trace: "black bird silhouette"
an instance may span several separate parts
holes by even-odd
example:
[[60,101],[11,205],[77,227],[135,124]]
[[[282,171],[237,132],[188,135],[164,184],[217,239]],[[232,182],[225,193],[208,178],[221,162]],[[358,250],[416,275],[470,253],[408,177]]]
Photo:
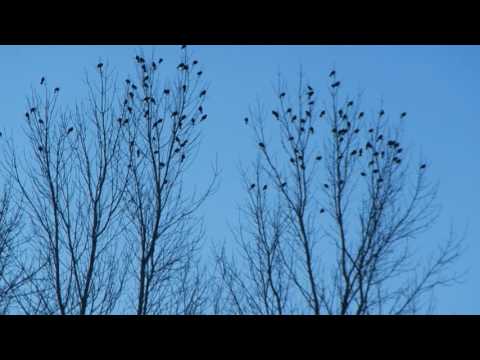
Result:
[[43,147],[41,146],[38,147],[39,152],[42,152],[43,151]]
[[336,82],[331,85],[332,88],[336,88],[340,86],[341,82],[339,81]]
[[138,63],[140,63],[140,57],[137,55],[135,58]]
[[187,89],[187,88],[188,87],[184,84],[182,87],[182,89],[185,93]]
[[160,162],[159,164],[161,168],[166,166],[167,165],[163,162]]
[[349,101],[347,104],[347,107],[349,107],[353,106],[354,102],[353,101]]
[[201,106],[199,106],[198,110],[202,115],[203,113],[203,107]]
[[100,62],[101,63],[98,63],[97,67],[100,71],[102,69],[103,65],[104,64]]
[[276,111],[272,111],[272,115],[277,119],[279,118],[279,113]]
[[137,86],[134,84],[132,84],[132,88],[133,90],[137,90]]
[[283,92],[278,96],[281,98],[285,97],[287,95],[285,94],[287,93]]
[[195,124],[196,119],[194,118],[192,118],[191,121],[192,125],[196,125]]
[[292,111],[291,107],[290,109],[289,107],[286,112],[287,113],[291,113]]
[[374,151],[373,156],[377,157],[379,154],[379,152],[375,152]]
[[188,139],[186,139],[186,140],[182,142],[180,146],[183,147],[185,147],[187,145],[188,141]]
[[169,95],[170,94],[170,90],[169,89],[165,89],[164,92],[165,95]]
[[358,128],[353,131],[355,132],[353,133],[358,134],[360,130]]
[[291,120],[293,122],[298,118],[296,117],[298,116],[294,115]]
[[377,137],[377,141],[379,141],[383,140],[383,135],[380,135]]
[[244,119],[245,125],[248,125],[249,119],[247,118]]
[[54,90],[55,93],[58,93],[60,90],[59,86],[58,88],[57,86]]
[[359,120],[360,119],[364,117],[364,112],[360,112],[358,116]]
[[177,67],[177,69],[184,69],[185,65],[184,63],[180,63]]
[[357,154],[357,150],[353,150],[350,155],[353,156]]
[[197,59],[196,61],[195,59],[192,64],[195,65],[199,64],[198,63]]
[[174,117],[178,115],[178,113],[179,112],[175,111],[173,113],[172,111],[171,117]]
[[422,164],[420,167],[421,171],[422,170],[426,169],[427,165],[426,164]]
[[25,115],[27,119],[30,119],[30,115],[27,111],[25,114]]
[[325,114],[326,112],[325,111],[321,111],[320,116],[321,119]]
[[385,113],[384,109],[383,111],[382,109],[379,113],[379,117],[382,117]]
[[314,105],[315,101],[311,100],[313,101],[309,101],[308,104],[310,106]]
[[43,125],[44,123],[45,122],[41,119],[39,119],[38,122]]
[[314,91],[309,91],[307,94],[307,95],[309,99],[314,95]]
[[306,115],[307,117],[311,117],[311,112],[307,110],[306,113]]
[[400,118],[402,119],[408,115],[406,114],[408,113],[404,112],[402,114],[401,112]]
[[125,80],[125,81],[127,85],[130,85],[131,83],[132,82],[128,79]]
[[174,151],[174,153],[179,153],[180,152],[180,148],[176,148]]
[[258,146],[264,149],[265,148],[265,144],[262,142],[261,142],[257,145],[260,145]]
[[369,133],[373,133],[374,131],[374,129],[369,129]]
[[252,190],[257,186],[255,184],[251,184],[250,189],[251,190]]
[[71,133],[72,131],[73,133],[74,128],[72,127],[70,127],[67,132],[67,135]]
[[359,156],[361,157],[363,153],[363,149],[359,149]]
[[161,58],[158,60],[158,64],[161,64],[163,62],[163,58]]
[[305,165],[302,163],[300,166],[301,169],[304,170],[306,169]]
[[325,211],[326,210],[322,208],[320,211],[320,214],[323,214]]
[[371,166],[374,164],[374,160],[373,160],[369,162],[368,165]]
[[204,90],[200,93],[200,97],[202,97],[206,95],[207,91],[205,90]]
[[315,128],[311,127],[310,126],[309,131],[311,134],[314,134],[314,129]]
[[332,70],[329,75],[329,77],[332,77],[336,75],[336,71],[334,70]]
[[283,182],[281,185],[282,189],[283,188],[288,184],[285,182]]
[[305,132],[305,128],[304,127],[300,127],[300,130],[301,132]]
[[268,188],[268,186],[266,185],[263,186],[263,191],[266,191]]
[[383,182],[383,178],[379,177],[381,178],[378,178],[378,183],[379,183]]
[[290,158],[290,161],[292,164],[296,162],[295,161],[293,158]]
[[186,155],[184,154],[182,154],[181,158],[181,162],[182,162],[186,159]]
[[207,118],[208,116],[209,115],[205,114],[201,117],[200,121],[205,121]]
[[130,113],[132,113],[133,109],[131,107],[127,107],[127,111]]
[[132,100],[134,97],[134,93],[133,92],[129,92],[129,95]]
[[181,121],[185,120],[187,116],[186,115],[182,115],[180,118],[180,122]]
[[203,73],[204,72],[201,71],[197,72],[197,76],[201,76]]
[[307,123],[306,122],[306,120],[304,119],[300,119],[300,123],[303,124]]
[[364,177],[367,175],[365,172],[361,172],[361,176]]
[[343,115],[343,111],[341,108],[338,112],[341,117]]
[[397,154],[398,152],[399,154],[403,152],[403,149],[401,148],[397,150]]
[[157,66],[155,62],[152,62],[152,65],[151,65],[154,71],[155,69],[156,71]]
[[373,148],[370,142],[367,142],[366,147],[366,149]]
[[42,77],[40,83],[40,85],[43,85],[45,81],[45,77]]
[[329,185],[328,184],[324,184],[324,188],[328,189],[329,187]]
[[375,173],[379,173],[379,170],[378,169],[374,169],[373,172],[373,173],[377,174]]
[[292,137],[291,135],[288,139],[289,141],[293,141],[294,139],[293,135]]

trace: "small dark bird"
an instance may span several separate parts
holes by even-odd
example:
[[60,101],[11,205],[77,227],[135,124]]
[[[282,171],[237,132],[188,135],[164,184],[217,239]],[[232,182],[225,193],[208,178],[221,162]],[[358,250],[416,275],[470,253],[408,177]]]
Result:
[[193,118],[191,120],[192,125],[195,125],[196,120],[197,119]]
[[334,70],[333,69],[329,75],[329,77],[332,77],[336,75],[336,71]]
[[169,95],[170,94],[170,90],[169,89],[165,89],[164,92],[165,95]]
[[327,113],[323,110],[322,112],[321,110],[320,117],[321,118],[326,115],[324,114]]
[[306,115],[307,117],[311,117],[311,112],[307,110],[306,113]]
[[379,152],[375,152],[374,151],[373,156],[377,157],[379,154]]
[[314,129],[315,128],[311,127],[310,126],[309,131],[311,134],[314,134]]
[[70,127],[67,132],[67,135],[71,133],[72,131],[73,133],[74,128],[72,127]]
[[403,149],[401,148],[397,150],[398,155],[399,154],[403,152]]
[[332,88],[336,88],[340,86],[341,82],[339,81],[336,82],[331,85]]
[[268,186],[266,185],[263,186],[263,191],[266,191],[268,188]]
[[207,114],[204,114],[201,118],[200,120],[201,122],[206,120],[208,116]]
[[127,107],[127,111],[130,113],[132,113],[133,109],[131,107]]
[[258,147],[265,149],[265,144],[262,142],[261,141],[258,145],[260,146]]
[[366,149],[373,148],[370,142],[367,142],[366,147]]
[[317,161],[321,161],[322,160],[322,156],[317,156],[316,159]]
[[288,184],[285,182],[283,182],[281,185],[282,189],[283,188]]
[[154,71],[156,70],[157,66],[155,62],[152,62],[152,65],[151,65]]
[[368,131],[369,133],[373,133],[374,131],[374,129],[369,129]]
[[358,128],[353,131],[355,132],[353,133],[358,134],[360,130]]
[[132,88],[133,90],[137,90],[137,86],[134,84],[132,84]]
[[34,108],[33,106],[30,110],[30,113],[34,113],[36,110],[35,106]]
[[281,99],[285,97],[286,95],[285,91],[284,93],[283,91],[279,96]]
[[30,119],[30,115],[27,111],[25,114],[25,115],[28,120]]
[[367,174],[365,172],[361,172],[361,174],[359,174],[363,177],[365,177]]
[[301,127],[300,130],[301,132],[305,132],[305,128],[303,127]]
[[40,83],[40,85],[43,85],[45,81],[45,77],[42,77]]
[[41,119],[39,119],[38,122],[43,125],[44,123],[45,122]]
[[291,119],[292,123],[293,122],[297,119],[297,117],[295,114]]
[[203,73],[204,72],[201,71],[197,72],[197,76],[201,76]]
[[245,125],[248,125],[249,119],[247,118],[244,119]]
[[374,160],[373,160],[369,162],[368,165],[369,166],[373,166],[374,164]]
[[310,106],[314,105],[315,101],[311,100],[313,101],[309,101],[308,104]]
[[353,156],[355,156],[357,154],[357,150],[353,150],[350,155]]
[[39,152],[42,152],[43,151],[43,147],[41,146],[38,147]]
[[279,113],[276,111],[272,111],[272,115],[277,119],[279,118]]
[[421,171],[422,170],[426,169],[427,165],[425,164],[424,164],[420,166]]
[[195,65],[199,64],[198,63],[197,59],[196,61],[195,59],[192,64]]
[[301,164],[300,167],[302,170],[305,170],[306,168],[304,164]]
[[202,115],[203,113],[203,107],[201,106],[199,106],[198,110]]
[[377,141],[379,141],[383,140],[383,135],[379,135],[377,139]]
[[382,183],[383,182],[383,178],[379,177],[381,178],[378,178],[377,182],[378,180],[378,183]]
[[125,81],[127,85],[130,85],[131,83],[132,82],[128,79],[125,80]]
[[343,116],[343,111],[341,108],[338,112],[340,116]]
[[176,148],[174,151],[175,154],[176,152],[176,154],[180,152],[180,148]]
[[385,112],[386,111],[382,110],[379,112],[379,117],[380,117],[384,116]]
[[408,113],[404,112],[402,114],[401,112],[400,118],[402,119],[408,115],[406,114]]
[[320,215],[321,214],[325,213],[325,209],[322,208],[320,211]]
[[186,155],[184,154],[182,154],[181,158],[181,162],[182,162],[186,159]]
[[163,62],[163,58],[161,58],[158,60],[158,64],[161,64]]
[[202,97],[206,95],[207,91],[205,90],[204,90],[200,93],[200,97]]
[[175,111],[173,113],[172,111],[171,117],[174,117],[178,115],[178,113],[179,112]]
[[363,149],[359,149],[359,156],[361,157],[363,153]]
[[289,107],[286,111],[286,113],[291,113],[292,111],[291,107],[290,109]]
[[184,69],[185,65],[184,63],[180,63],[177,67],[177,69]]
[[379,170],[378,169],[374,169],[373,172],[373,173],[377,174],[375,173],[379,173]]
[[314,95],[314,91],[309,91],[307,94],[307,95],[309,99]]
[[349,107],[353,106],[354,102],[353,101],[349,101],[347,104],[347,107]]
[[99,63],[97,66],[98,69],[101,70],[103,66],[103,63]]
[[181,121],[185,120],[187,116],[186,115],[182,115],[180,118],[180,122]]
[[289,141],[293,141],[294,139],[293,135],[292,137],[291,135],[288,139]]
[[257,186],[255,184],[251,184],[250,188],[248,189],[252,190]]
[[183,92],[186,92],[187,88],[186,84],[185,86],[184,84],[182,87]]
[[329,185],[328,184],[324,184],[324,188],[329,189]]
[[364,117],[364,112],[360,112],[358,116],[359,120],[360,119]]
[[134,97],[134,93],[133,92],[129,92],[129,95],[132,100]]
[[167,165],[163,162],[160,162],[159,164],[161,168],[165,167]]
[[290,161],[293,165],[295,162],[296,161],[292,158],[290,158]]

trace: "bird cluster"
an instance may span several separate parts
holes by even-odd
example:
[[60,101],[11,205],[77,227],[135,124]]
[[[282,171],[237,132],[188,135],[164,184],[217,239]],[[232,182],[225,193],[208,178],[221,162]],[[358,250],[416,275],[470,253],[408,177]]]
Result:
[[[254,183],[252,183],[249,188],[250,191],[254,190],[256,188],[256,184]],[[263,191],[266,191],[268,189],[268,185],[265,184],[262,188]],[[286,183],[285,184],[286,186]]]

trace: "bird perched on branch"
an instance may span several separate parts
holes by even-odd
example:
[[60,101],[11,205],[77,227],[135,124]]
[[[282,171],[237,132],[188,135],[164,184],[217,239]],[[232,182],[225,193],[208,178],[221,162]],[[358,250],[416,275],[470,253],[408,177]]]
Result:
[[245,125],[248,125],[249,119],[247,117],[244,119]]
[[323,109],[320,114],[320,118],[324,117],[326,113]]
[[279,118],[279,113],[276,111],[272,111],[272,115],[277,119]]
[[339,81],[336,82],[331,85],[332,88],[336,88],[340,86],[341,82]]
[[401,120],[402,119],[407,116],[407,113],[406,112],[402,112],[400,116]]
[[334,70],[332,70],[329,75],[329,77],[332,77],[336,75],[336,71]]
[[42,77],[40,83],[40,85],[43,85],[45,81],[45,77]]

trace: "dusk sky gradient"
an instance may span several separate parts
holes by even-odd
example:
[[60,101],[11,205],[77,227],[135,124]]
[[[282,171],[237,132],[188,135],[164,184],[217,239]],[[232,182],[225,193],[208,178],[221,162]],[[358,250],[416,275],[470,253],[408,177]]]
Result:
[[[202,64],[209,87],[209,95],[205,107],[209,115],[203,131],[201,149],[190,171],[192,181],[196,181],[200,189],[205,188],[211,176],[211,167],[216,157],[221,171],[219,189],[200,210],[205,216],[206,235],[209,242],[219,242],[231,239],[229,224],[235,225],[238,215],[237,208],[245,197],[239,172],[239,164],[248,165],[257,152],[251,133],[242,121],[259,98],[268,108],[275,98],[274,90],[278,73],[282,73],[291,87],[296,87],[300,65],[322,99],[327,99],[328,73],[334,65],[342,82],[343,92],[353,96],[362,90],[365,111],[377,110],[382,99],[387,113],[398,114],[402,111],[408,112],[405,139],[428,161],[431,180],[440,182],[438,201],[442,206],[442,215],[432,230],[421,238],[434,246],[435,240],[446,240],[451,223],[460,234],[466,229],[466,252],[455,270],[467,272],[462,283],[436,292],[437,305],[436,312],[444,314],[480,314],[480,163],[479,159],[480,111],[480,74],[476,67],[480,62],[480,46],[219,46],[196,45],[190,47],[191,54]],[[25,140],[20,126],[24,119],[26,96],[30,94],[32,86],[38,88],[41,76],[45,76],[50,87],[60,86],[61,104],[70,105],[87,93],[84,81],[86,71],[93,72],[99,60],[110,65],[122,76],[134,73],[134,57],[141,48],[147,56],[154,50],[156,58],[163,57],[167,76],[173,72],[180,53],[178,46],[2,46],[0,50],[0,131],[21,147]]]

